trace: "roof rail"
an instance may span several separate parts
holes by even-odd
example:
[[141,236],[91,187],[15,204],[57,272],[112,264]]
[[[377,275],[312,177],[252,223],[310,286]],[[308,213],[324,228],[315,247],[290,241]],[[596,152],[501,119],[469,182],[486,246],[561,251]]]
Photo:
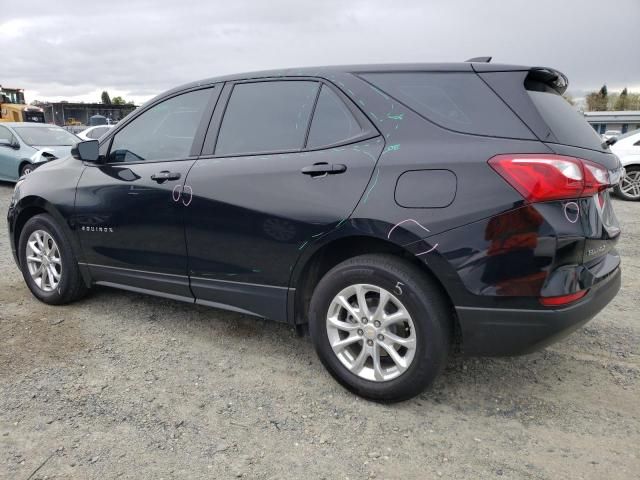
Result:
[[471,62],[484,63],[488,63],[491,61],[492,57],[491,56],[488,56],[484,57],[474,57],[467,60],[464,62]]

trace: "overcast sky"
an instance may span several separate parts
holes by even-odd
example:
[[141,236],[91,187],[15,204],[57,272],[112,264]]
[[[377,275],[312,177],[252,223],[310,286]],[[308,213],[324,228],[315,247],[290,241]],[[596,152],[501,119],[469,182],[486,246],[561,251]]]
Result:
[[625,86],[640,92],[640,0],[619,0],[612,2],[589,0],[365,0],[233,0],[219,1],[133,0],[121,1],[23,0],[3,3],[0,13],[0,85],[26,88],[27,99],[99,101],[101,90],[140,102],[181,83],[222,74],[273,68],[353,63],[462,61],[472,56],[493,56],[493,62],[551,66],[568,74],[571,92],[577,97],[606,83],[611,91]]

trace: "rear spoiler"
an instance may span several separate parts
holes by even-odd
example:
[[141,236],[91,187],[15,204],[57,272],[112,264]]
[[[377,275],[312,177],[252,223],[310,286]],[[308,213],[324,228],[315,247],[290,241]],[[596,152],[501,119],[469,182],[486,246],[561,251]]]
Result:
[[551,90],[561,95],[567,90],[569,82],[567,77],[563,73],[551,68],[543,67],[532,67],[524,81],[525,89],[533,91],[547,91]]

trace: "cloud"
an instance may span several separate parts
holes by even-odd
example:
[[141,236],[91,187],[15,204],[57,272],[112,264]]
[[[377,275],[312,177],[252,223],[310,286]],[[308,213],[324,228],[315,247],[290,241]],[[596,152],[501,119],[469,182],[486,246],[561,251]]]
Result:
[[330,64],[461,61],[477,55],[492,55],[495,62],[551,66],[568,74],[572,90],[594,89],[606,82],[612,90],[640,83],[640,62],[635,61],[640,37],[637,21],[640,16],[640,1],[619,0],[614,11],[603,9],[600,1],[473,1],[415,0],[323,1],[297,0],[173,1],[163,0],[88,2],[78,9],[78,3],[70,0],[51,2],[24,0],[3,6],[0,42],[3,57],[0,84],[26,88],[28,99],[77,99],[96,100],[95,93],[104,89],[141,101],[171,87],[194,80],[229,73],[274,68]]

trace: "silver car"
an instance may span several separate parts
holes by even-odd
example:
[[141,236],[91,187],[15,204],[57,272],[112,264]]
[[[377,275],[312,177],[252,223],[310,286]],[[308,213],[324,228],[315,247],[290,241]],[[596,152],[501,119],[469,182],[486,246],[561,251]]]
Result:
[[0,180],[7,181],[15,181],[20,177],[29,173],[42,163],[58,158],[69,156],[73,146],[80,141],[78,137],[57,126],[44,124],[11,122],[2,122],[0,126]]

